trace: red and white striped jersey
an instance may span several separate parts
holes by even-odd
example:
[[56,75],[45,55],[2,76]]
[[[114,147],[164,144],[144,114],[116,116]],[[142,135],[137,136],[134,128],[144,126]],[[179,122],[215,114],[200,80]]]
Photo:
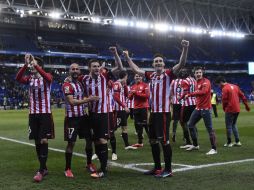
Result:
[[99,101],[93,102],[89,104],[90,106],[90,111],[96,113],[107,113],[109,112],[108,107],[107,88],[108,77],[108,73],[106,72],[102,73],[100,73],[100,74],[97,78],[93,78],[89,75],[84,75],[79,77],[79,82],[80,80],[84,87],[85,96],[99,96]]
[[[63,86],[62,87],[63,92],[65,96],[72,95],[73,97],[73,99],[80,100],[82,100],[84,97],[84,93],[83,88],[80,82],[76,81],[78,82],[64,82]],[[68,101],[66,99],[65,101],[65,116],[68,117],[80,117],[84,115],[84,104],[78,105],[70,105]]]
[[35,65],[36,70],[40,73],[41,77],[37,78],[33,75],[27,76],[23,76],[24,73],[27,67],[26,65],[20,69],[16,77],[16,81],[17,80],[21,83],[29,85],[29,100],[30,98],[29,107],[29,112],[30,114],[51,113],[50,94],[51,89],[52,75],[48,73],[45,72],[42,68],[37,65],[36,67]]
[[[192,77],[187,77],[187,78],[182,80],[181,86],[183,91],[183,94],[188,94],[194,92],[197,86],[197,84],[196,80]],[[191,97],[191,96],[184,99],[183,100],[183,104],[181,105],[186,106],[196,105],[196,97],[194,96]]]
[[145,75],[146,79],[150,80],[151,98],[151,111],[154,112],[170,112],[170,85],[171,81],[174,76],[172,72],[172,70],[166,69],[165,72],[159,75],[156,74],[156,72],[146,72]]
[[[130,100],[127,96],[126,98],[127,102],[125,103],[127,103],[127,107],[130,109],[134,108],[134,97],[131,99]],[[128,86],[128,93],[130,93],[131,88],[132,87]]]
[[114,92],[113,96],[115,101],[115,110],[118,111],[124,110],[124,109],[127,105],[126,101],[127,103],[128,90],[127,86],[123,86],[119,81],[116,81],[113,85],[113,94]]
[[108,102],[109,102],[108,105],[109,112],[113,112],[115,108],[115,102],[113,96],[113,89],[112,88],[108,88],[107,94]]
[[183,93],[182,86],[181,88],[182,79],[174,79],[173,81],[172,79],[171,86],[171,98],[172,104],[181,104],[183,103],[182,99],[181,101],[178,100],[182,97]]

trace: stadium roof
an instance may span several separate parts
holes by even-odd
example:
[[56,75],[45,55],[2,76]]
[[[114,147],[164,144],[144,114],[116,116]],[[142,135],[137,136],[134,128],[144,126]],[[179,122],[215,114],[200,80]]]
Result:
[[43,11],[57,11],[66,18],[70,15],[81,17],[85,17],[114,18],[120,18],[156,22],[167,22],[172,24],[185,25],[196,27],[204,27],[210,30],[220,29],[221,30],[241,31],[250,34],[254,34],[254,5],[253,0],[0,0],[0,6],[3,12],[15,13],[19,10],[23,10],[23,13],[40,11],[43,17]]

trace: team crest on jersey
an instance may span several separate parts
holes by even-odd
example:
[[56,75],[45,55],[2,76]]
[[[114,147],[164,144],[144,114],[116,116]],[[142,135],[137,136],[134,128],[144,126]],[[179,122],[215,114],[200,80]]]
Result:
[[118,90],[118,86],[116,84],[114,87],[114,90]]
[[67,93],[70,93],[70,89],[69,86],[65,86],[64,90],[66,94]]

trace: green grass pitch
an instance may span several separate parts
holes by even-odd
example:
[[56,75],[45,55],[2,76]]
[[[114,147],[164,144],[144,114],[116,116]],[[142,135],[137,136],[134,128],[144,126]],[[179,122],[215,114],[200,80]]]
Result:
[[[145,134],[144,147],[137,150],[124,150],[123,141],[120,135],[120,130],[116,131],[118,160],[116,162],[120,166],[115,166],[110,164],[107,178],[97,180],[91,179],[89,174],[85,169],[85,158],[78,156],[73,156],[72,167],[75,179],[66,179],[64,176],[65,161],[63,153],[50,150],[49,153],[48,163],[49,175],[39,184],[33,182],[32,178],[38,166],[34,147],[6,140],[1,137],[17,140],[34,144],[28,140],[27,126],[28,122],[28,110],[16,111],[0,111],[0,190],[28,190],[32,189],[63,190],[75,190],[79,189],[98,190],[107,189],[112,190],[116,189],[120,190],[145,189],[189,190],[193,189],[197,190],[224,189],[236,190],[243,189],[249,190],[254,189],[254,159],[254,128],[253,111],[248,113],[242,108],[238,121],[239,130],[242,147],[223,148],[223,144],[226,142],[224,116],[220,104],[219,106],[219,118],[213,118],[213,124],[216,132],[218,151],[218,155],[208,156],[204,154],[210,149],[210,145],[208,136],[202,120],[198,125],[200,150],[193,152],[187,152],[178,148],[182,143],[182,130],[179,124],[177,131],[177,143],[172,143],[173,153],[173,169],[176,170],[173,178],[156,179],[152,176],[144,176],[141,172],[133,169],[148,169],[153,165],[142,165],[145,163],[152,163],[152,159],[147,137]],[[56,134],[56,139],[50,140],[49,147],[57,149],[64,150],[66,144],[63,140],[63,129],[64,109],[54,109],[53,111]],[[245,160],[246,159],[253,159],[245,162],[231,163],[231,164],[197,168],[185,171],[178,170],[186,167],[181,165],[202,166],[206,164],[223,163],[231,161]],[[129,138],[130,143],[136,143],[137,138],[134,132],[133,120],[129,120]],[[84,154],[84,140],[78,140],[74,149],[75,152]],[[126,169],[121,166],[130,166],[130,164],[141,164],[132,169]],[[109,150],[109,162],[112,154]],[[95,165],[99,165],[98,161],[95,161]]]

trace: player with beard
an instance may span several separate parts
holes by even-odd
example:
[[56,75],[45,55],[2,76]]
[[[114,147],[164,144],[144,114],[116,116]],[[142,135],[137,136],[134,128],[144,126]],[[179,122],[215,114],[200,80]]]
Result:
[[73,178],[74,176],[71,169],[71,165],[72,155],[76,140],[78,135],[80,139],[86,139],[86,145],[85,150],[87,157],[87,169],[92,173],[96,172],[95,164],[92,164],[92,135],[90,126],[89,121],[88,113],[86,112],[87,106],[88,101],[92,103],[99,100],[99,96],[94,96],[84,97],[84,90],[82,84],[78,80],[80,73],[80,69],[78,64],[74,63],[70,65],[69,72],[68,83],[66,79],[63,85],[63,90],[65,97],[65,109],[64,134],[64,139],[68,142],[67,145],[65,155],[66,165],[64,174],[68,178]]

